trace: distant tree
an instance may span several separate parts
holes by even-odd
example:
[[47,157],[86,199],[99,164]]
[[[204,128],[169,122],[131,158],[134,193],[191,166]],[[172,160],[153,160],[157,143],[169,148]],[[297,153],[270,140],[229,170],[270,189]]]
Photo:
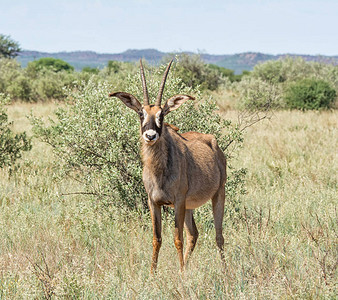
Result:
[[292,109],[309,110],[317,110],[323,108],[329,108],[334,102],[337,95],[335,89],[333,89],[327,81],[310,78],[305,78],[307,79],[302,79],[291,84],[287,87],[284,95],[287,106]]
[[233,82],[238,82],[242,80],[243,76],[247,76],[251,74],[251,72],[247,70],[243,70],[241,74],[236,74],[234,75],[229,79]]
[[98,74],[100,70],[98,68],[94,68],[87,66],[82,68],[82,72],[93,74]]
[[191,55],[182,53],[178,59],[178,63],[174,71],[176,76],[182,79],[182,82],[187,86],[193,88],[199,87],[202,90],[208,89],[211,90],[216,90],[223,81],[219,71],[207,64],[201,59],[200,55]]
[[118,61],[110,60],[109,60],[107,65],[108,69],[109,75],[118,73],[120,71],[121,67],[121,65],[122,63]]
[[209,64],[208,66],[212,69],[216,71],[221,75],[224,77],[228,77],[231,82],[240,81],[244,75],[247,75],[251,72],[243,70],[242,74],[236,74],[235,75],[234,70],[225,68],[214,64]]
[[7,35],[0,34],[0,58],[3,57],[8,58],[12,58],[16,57],[21,50],[18,43],[10,38],[10,36],[5,36]]
[[230,77],[234,76],[234,72],[233,70],[218,66],[218,65],[213,64],[209,64],[209,66],[210,68],[215,70],[221,74],[226,77]]
[[74,69],[75,68],[66,62],[60,59],[56,59],[51,57],[46,57],[44,58],[40,58],[40,59],[29,63],[29,67],[31,68],[35,68],[36,70],[40,70],[44,68],[50,69],[56,72],[59,72],[63,70],[68,71],[73,71]]

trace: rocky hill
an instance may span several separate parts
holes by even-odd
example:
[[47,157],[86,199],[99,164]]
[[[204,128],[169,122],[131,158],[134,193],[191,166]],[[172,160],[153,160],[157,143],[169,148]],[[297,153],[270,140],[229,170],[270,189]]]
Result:
[[[146,49],[140,50],[130,49],[124,52],[113,54],[103,54],[90,51],[59,52],[55,53],[51,53],[25,50],[21,52],[17,59],[23,66],[26,66],[28,62],[44,57],[52,57],[61,59],[69,63],[79,70],[86,66],[102,68],[107,65],[108,60],[126,61],[130,62],[137,61],[142,57],[152,64],[158,64],[164,56],[169,55],[169,53],[161,52],[155,49]],[[248,52],[230,55],[221,55],[201,54],[201,58],[207,63],[211,63],[220,66],[234,70],[237,75],[244,70],[251,70],[257,64],[269,60],[276,60],[286,56],[297,57],[301,57],[308,61],[316,61],[338,65],[338,56],[331,56],[291,54],[272,55],[255,52]]]

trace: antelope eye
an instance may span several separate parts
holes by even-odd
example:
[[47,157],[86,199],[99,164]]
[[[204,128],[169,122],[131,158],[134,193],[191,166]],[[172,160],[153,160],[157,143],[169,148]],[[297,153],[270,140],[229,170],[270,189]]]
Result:
[[144,115],[143,112],[138,112],[138,113],[141,118],[145,116]]

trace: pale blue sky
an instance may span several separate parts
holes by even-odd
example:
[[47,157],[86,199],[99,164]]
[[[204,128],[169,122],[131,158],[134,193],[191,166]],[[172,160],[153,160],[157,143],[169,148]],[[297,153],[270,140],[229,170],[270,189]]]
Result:
[[288,53],[334,55],[338,55],[338,0],[250,0],[165,0],[110,0],[0,0],[0,33],[9,35],[20,44],[23,49],[53,52],[61,51],[92,50],[101,53],[116,53],[131,49],[155,48],[161,51],[198,51],[213,54],[230,54],[251,51],[256,51],[272,54]]

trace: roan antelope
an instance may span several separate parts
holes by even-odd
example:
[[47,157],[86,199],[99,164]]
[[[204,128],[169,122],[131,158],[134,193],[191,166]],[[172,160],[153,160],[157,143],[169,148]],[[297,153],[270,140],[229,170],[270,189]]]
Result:
[[[168,65],[165,71],[158,95],[154,105],[149,104],[149,100],[142,60],[140,60],[140,68],[144,99],[143,106],[133,95],[123,92],[113,93],[109,95],[119,98],[125,105],[138,113],[141,124],[142,157],[143,165],[143,181],[148,197],[148,202],[152,218],[153,232],[153,252],[151,268],[152,272],[156,270],[158,260],[158,256],[162,241],[161,234],[161,206],[165,205],[175,208],[175,233],[174,240],[182,270],[189,257],[194,249],[198,236],[198,231],[193,216],[193,210],[212,199],[212,203],[217,245],[224,261],[223,252],[224,239],[222,232],[222,224],[224,212],[226,173],[226,160],[213,135],[194,132],[178,133],[177,128],[164,122],[164,117],[170,112],[176,109],[186,101],[194,98],[187,95],[176,95],[167,100],[165,104],[161,107],[161,100],[166,80],[172,61]],[[183,227],[185,227],[187,236],[187,244],[185,254],[183,259]]]

